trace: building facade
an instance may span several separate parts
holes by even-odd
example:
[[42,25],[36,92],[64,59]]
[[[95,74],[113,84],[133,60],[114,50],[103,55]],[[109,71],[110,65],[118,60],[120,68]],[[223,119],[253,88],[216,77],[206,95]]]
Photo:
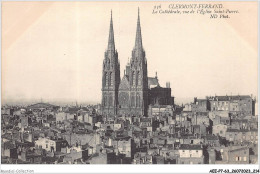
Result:
[[113,29],[112,12],[111,13],[111,17],[109,34],[108,45],[107,50],[105,51],[103,63],[102,82],[102,113],[105,114],[116,114],[117,112],[118,98],[118,90],[120,82],[120,66],[118,58],[118,53],[116,49],[115,48],[114,33]]
[[204,160],[203,149],[201,146],[202,145],[194,145],[186,144],[182,144],[179,149],[179,155],[178,164],[204,164]]
[[[112,15],[111,11],[111,16],[109,36],[108,45],[103,63],[102,82],[102,98],[101,111],[102,115],[109,116],[121,115],[138,116],[148,116],[148,108],[149,104],[155,105],[153,104],[174,105],[174,99],[171,95],[171,90],[170,85],[171,84],[167,83],[166,88],[160,87],[157,77],[153,78],[148,78],[147,73],[147,60],[145,51],[143,47],[142,40],[141,28],[139,10],[138,11],[138,15],[136,32],[135,43],[130,60],[127,64],[122,79],[120,79],[120,64],[118,58],[118,54],[115,48],[114,33],[113,28]],[[155,88],[150,88],[150,86],[155,86]]]
[[208,97],[208,99],[210,103],[210,110],[213,111],[227,111],[232,114],[235,115],[239,115],[243,116],[250,115],[255,115],[255,99],[252,98],[252,96],[246,95],[238,95],[234,96],[216,96]]

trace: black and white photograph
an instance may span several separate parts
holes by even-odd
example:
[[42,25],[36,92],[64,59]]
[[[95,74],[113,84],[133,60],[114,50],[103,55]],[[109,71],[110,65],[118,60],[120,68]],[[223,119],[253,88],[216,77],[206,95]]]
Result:
[[[192,173],[191,169],[209,166],[201,173],[240,173],[259,173],[258,158],[258,7],[258,1],[164,1],[74,1],[1,1],[1,166],[1,173],[38,173],[51,172],[50,166],[59,167],[62,173],[70,172],[64,168],[74,168],[74,173],[88,173],[88,167],[97,167],[99,172],[113,172],[119,165],[128,166],[127,170],[117,172],[132,172],[131,167],[149,165],[151,171],[154,166],[175,168],[187,173]],[[25,170],[17,170],[23,166],[27,166]],[[236,165],[230,169],[229,165]]]

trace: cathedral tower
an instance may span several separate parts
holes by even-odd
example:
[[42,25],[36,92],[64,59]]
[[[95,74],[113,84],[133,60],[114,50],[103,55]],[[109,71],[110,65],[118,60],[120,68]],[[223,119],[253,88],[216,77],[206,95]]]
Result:
[[112,10],[111,13],[111,17],[109,33],[108,44],[107,50],[105,51],[103,64],[102,81],[102,114],[105,115],[116,115],[117,113],[118,99],[118,90],[120,82],[120,63],[119,63],[117,50],[115,49],[114,34],[113,27],[112,14]]
[[144,49],[143,50],[142,39],[139,10],[138,8],[138,14],[136,34],[135,43],[134,49],[132,51],[132,55],[129,64],[126,68],[126,73],[122,80],[122,86],[120,83],[119,92],[119,102],[120,114],[124,113],[126,114],[143,116],[143,115],[147,116],[148,106],[148,87],[147,66],[147,62]]

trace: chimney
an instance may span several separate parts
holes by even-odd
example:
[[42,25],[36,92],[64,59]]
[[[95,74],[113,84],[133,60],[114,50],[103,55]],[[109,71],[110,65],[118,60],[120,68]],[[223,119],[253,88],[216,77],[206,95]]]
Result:
[[197,101],[197,97],[194,97],[194,103],[195,105]]
[[170,88],[170,82],[166,82],[166,88]]

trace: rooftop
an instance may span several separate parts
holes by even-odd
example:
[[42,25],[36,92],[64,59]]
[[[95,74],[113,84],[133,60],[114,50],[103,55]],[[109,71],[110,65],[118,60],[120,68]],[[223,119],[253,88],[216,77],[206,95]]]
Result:
[[160,85],[159,84],[158,79],[157,77],[148,77],[148,87],[150,88],[156,86]]
[[227,96],[213,96],[208,98],[212,100],[223,101],[238,100],[251,99],[251,96],[247,95],[241,95],[231,96],[225,95]]
[[185,144],[181,144],[179,149],[182,150],[202,150],[202,146],[201,145],[197,145]]

